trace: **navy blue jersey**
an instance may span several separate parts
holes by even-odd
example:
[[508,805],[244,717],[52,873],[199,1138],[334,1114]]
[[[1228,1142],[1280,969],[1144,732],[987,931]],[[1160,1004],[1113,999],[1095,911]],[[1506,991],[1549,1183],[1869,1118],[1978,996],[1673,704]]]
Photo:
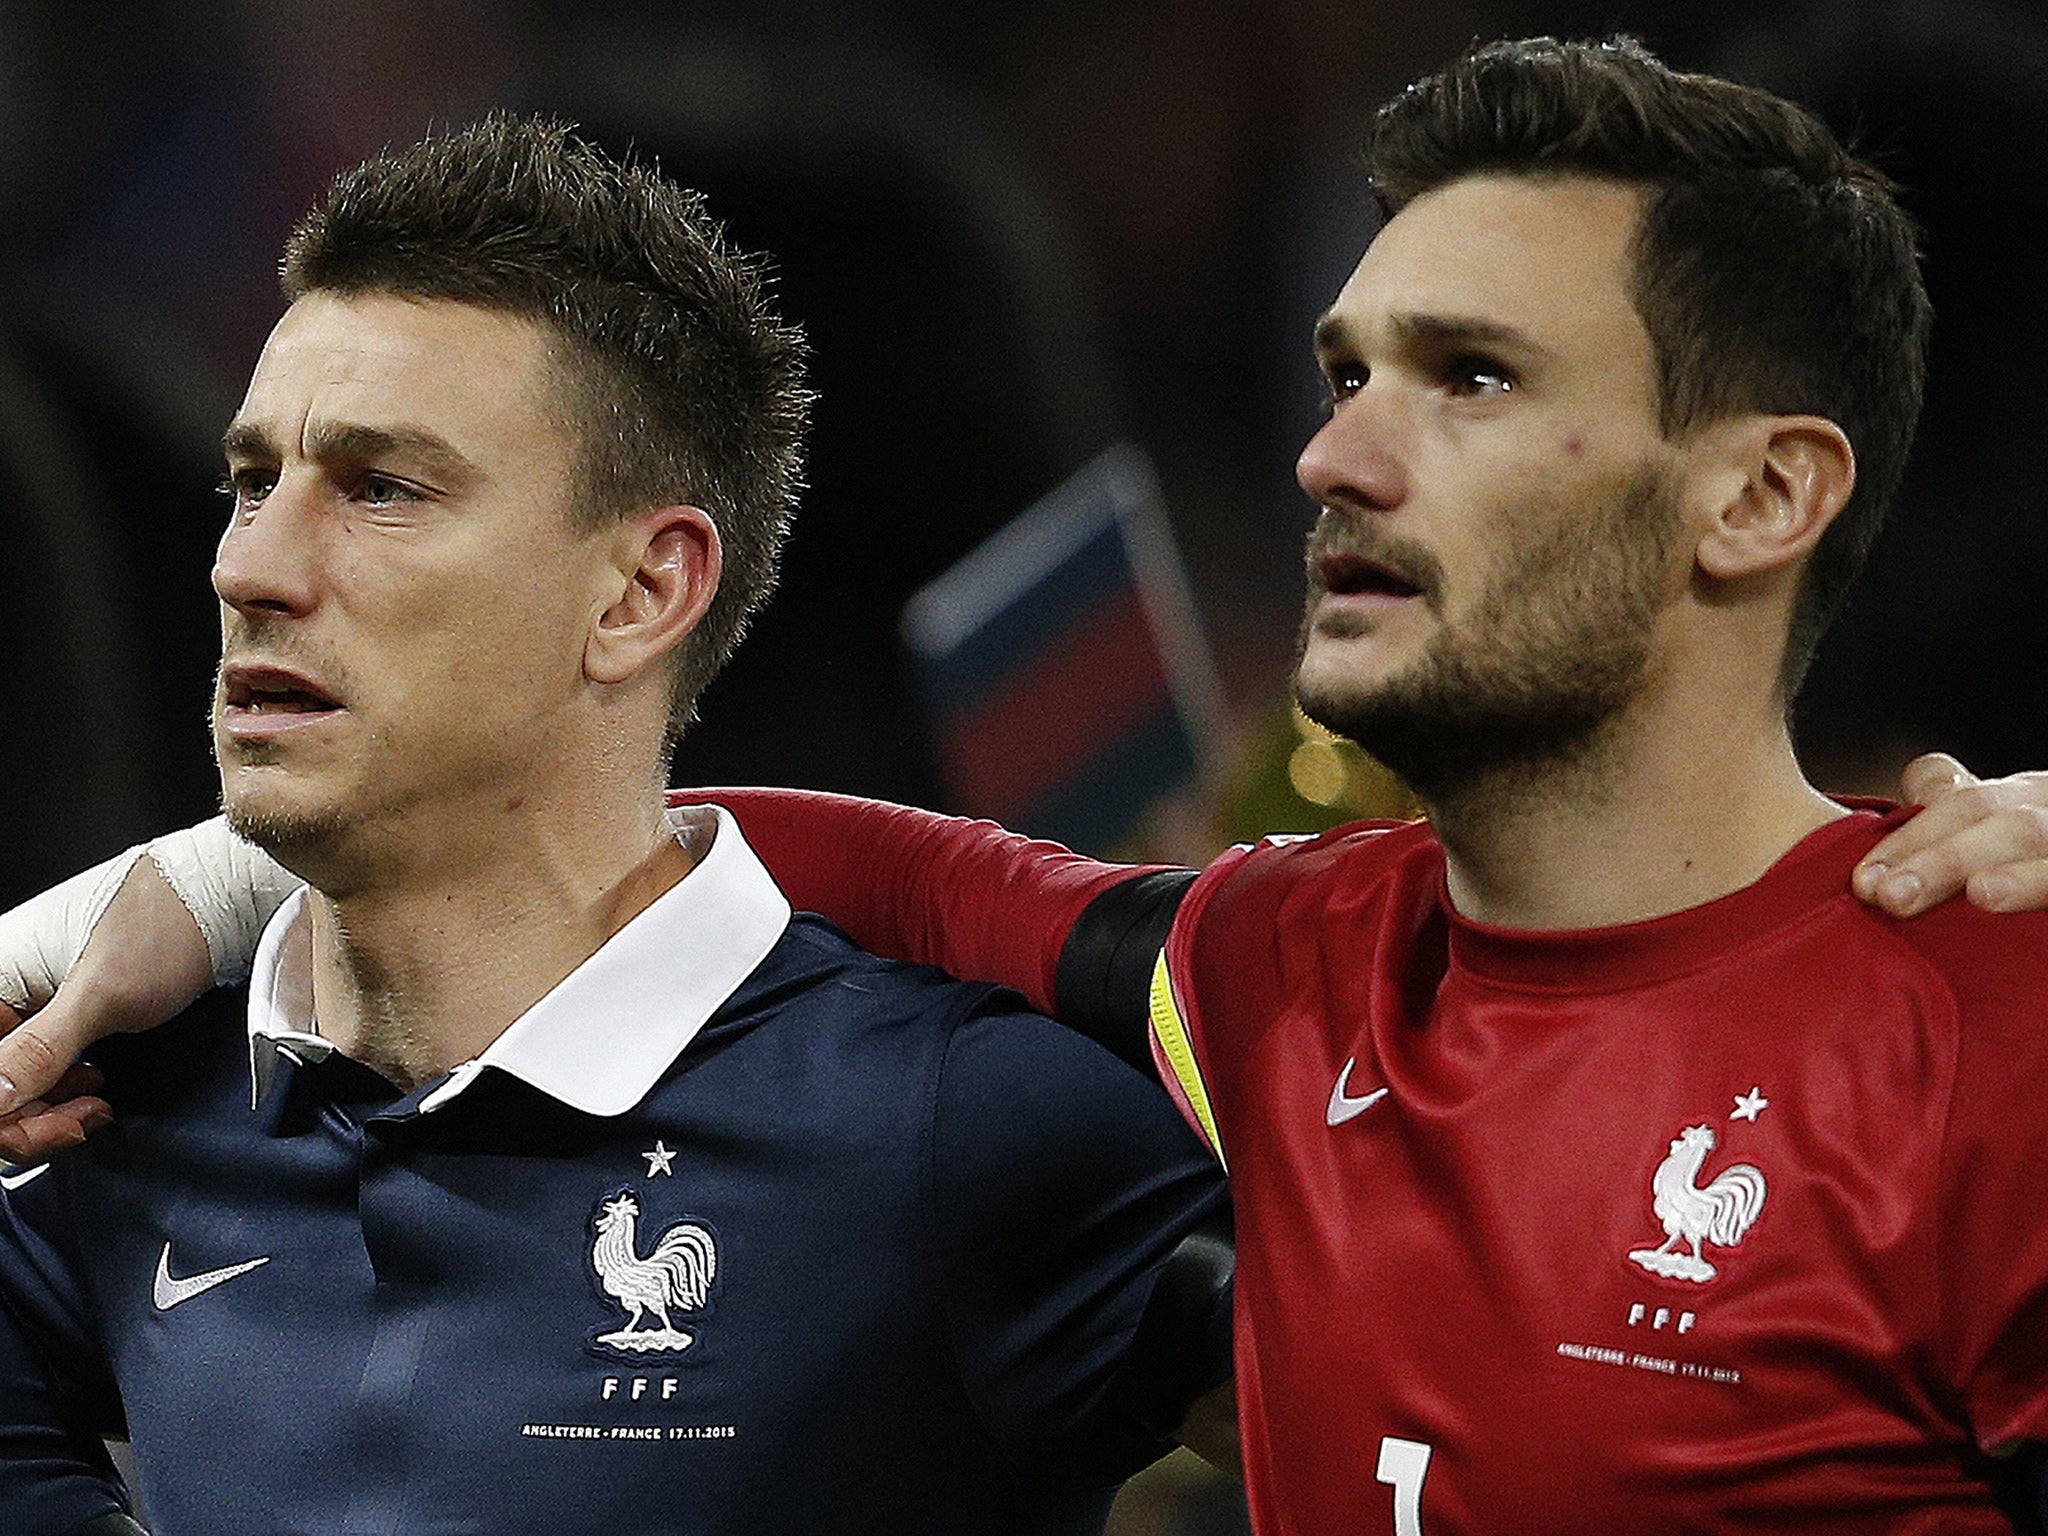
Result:
[[[614,1114],[576,1106],[491,1060],[406,1095],[349,1058],[249,1029],[243,993],[219,994],[164,1029],[101,1048],[116,1124],[39,1173],[9,1175],[0,1248],[0,1530],[39,1536],[118,1507],[95,1437],[124,1430],[135,1444],[142,1509],[160,1536],[215,1532],[994,1533],[1098,1530],[1112,1485],[1163,1448],[1121,1409],[1116,1377],[1159,1266],[1185,1231],[1221,1204],[1217,1177],[1158,1089],[1105,1053],[998,993],[864,955],[821,920],[798,915],[638,1099]],[[588,1017],[585,1050],[607,1052],[606,1020]]]

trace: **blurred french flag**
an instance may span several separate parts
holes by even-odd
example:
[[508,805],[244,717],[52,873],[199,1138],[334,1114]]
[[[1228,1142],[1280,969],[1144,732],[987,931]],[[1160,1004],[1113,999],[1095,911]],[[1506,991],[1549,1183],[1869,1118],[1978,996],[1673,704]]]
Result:
[[1221,695],[1150,461],[1135,445],[1114,446],[913,596],[900,624],[914,663],[942,774],[958,809],[1095,854],[1113,850],[1155,801],[1203,773],[1224,729]]

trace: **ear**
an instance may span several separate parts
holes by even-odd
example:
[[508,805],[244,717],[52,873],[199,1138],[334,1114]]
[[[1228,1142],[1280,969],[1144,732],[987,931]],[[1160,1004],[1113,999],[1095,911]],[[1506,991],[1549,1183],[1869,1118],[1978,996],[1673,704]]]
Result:
[[584,675],[601,685],[626,682],[653,664],[663,664],[701,620],[717,590],[722,568],[722,548],[716,526],[706,512],[689,505],[673,505],[653,509],[619,524],[614,534],[612,570],[599,613],[586,642]]
[[1855,480],[1854,452],[1844,432],[1835,422],[1819,416],[1756,416],[1729,423],[1730,475],[1720,483],[1729,487],[1698,544],[1696,557],[1701,570],[1710,577],[1729,581],[1767,573],[1802,562],[1849,499]]

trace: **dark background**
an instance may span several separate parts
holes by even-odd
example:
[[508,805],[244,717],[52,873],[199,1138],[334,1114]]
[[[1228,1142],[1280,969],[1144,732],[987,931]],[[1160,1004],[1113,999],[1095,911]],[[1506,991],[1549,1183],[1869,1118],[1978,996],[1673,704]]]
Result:
[[228,0],[4,0],[0,8],[0,555],[3,562],[0,905],[116,847],[213,807],[203,723],[216,624],[205,575],[220,518],[214,443],[279,304],[272,275],[283,234],[338,166],[495,105],[548,108],[704,187],[740,242],[777,253],[784,307],[811,331],[821,392],[812,482],[778,597],[677,760],[678,781],[787,781],[942,804],[895,652],[894,615],[904,595],[1112,440],[1135,439],[1156,458],[1235,715],[1255,730],[1284,699],[1308,510],[1290,466],[1319,409],[1306,335],[1371,229],[1353,150],[1372,105],[1476,36],[1631,29],[1676,61],[1768,85],[1816,105],[1914,189],[1939,319],[1927,420],[1899,516],[1801,704],[1801,735],[1814,771],[1834,786],[1879,785],[1911,749],[1940,743],[1990,771],[2048,762],[2048,726],[2036,704],[2048,535],[2031,461],[2048,434],[2048,305],[2039,253],[2048,225],[2048,12],[2018,0],[1723,5],[1175,0],[1112,4],[836,0],[830,4],[385,0],[329,5]]

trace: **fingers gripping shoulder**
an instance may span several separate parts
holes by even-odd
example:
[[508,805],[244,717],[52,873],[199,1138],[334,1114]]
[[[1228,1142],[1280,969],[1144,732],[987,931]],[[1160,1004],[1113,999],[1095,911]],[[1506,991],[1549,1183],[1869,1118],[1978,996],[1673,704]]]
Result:
[[0,915],[0,1002],[25,1015],[48,1005],[137,864],[146,856],[187,909],[205,939],[216,985],[232,984],[245,978],[264,924],[299,882],[266,854],[235,835],[220,817],[128,849]]

